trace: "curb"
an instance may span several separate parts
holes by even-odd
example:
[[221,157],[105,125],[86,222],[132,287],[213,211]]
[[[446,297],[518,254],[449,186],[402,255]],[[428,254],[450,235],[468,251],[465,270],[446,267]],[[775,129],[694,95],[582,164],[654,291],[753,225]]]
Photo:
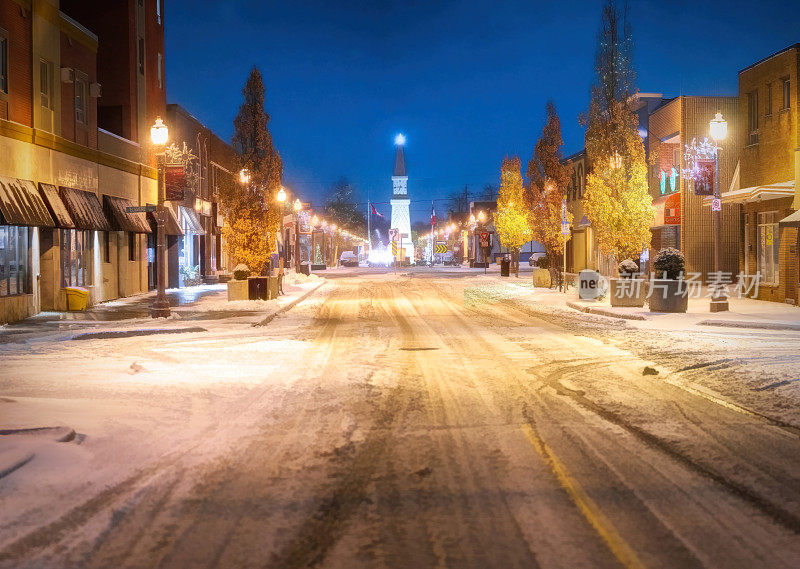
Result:
[[800,324],[788,324],[776,322],[762,322],[740,321],[716,320],[704,320],[697,323],[698,326],[713,326],[737,328],[745,328],[784,331],[800,331]]
[[304,300],[309,296],[327,283],[327,278],[320,283],[297,298],[276,310],[276,311],[268,315],[260,321],[254,323],[250,326],[257,327],[264,326],[268,324],[277,316],[289,310]]
[[160,334],[173,334],[197,332],[207,332],[205,328],[195,326],[195,327],[169,329],[169,328],[146,329],[118,331],[111,330],[107,331],[83,333],[72,336],[69,340],[111,339],[153,335]]
[[625,320],[632,320],[643,321],[648,320],[645,316],[638,314],[632,314],[616,313],[609,309],[584,305],[578,303],[573,301],[566,301],[567,306],[578,311],[607,317]]

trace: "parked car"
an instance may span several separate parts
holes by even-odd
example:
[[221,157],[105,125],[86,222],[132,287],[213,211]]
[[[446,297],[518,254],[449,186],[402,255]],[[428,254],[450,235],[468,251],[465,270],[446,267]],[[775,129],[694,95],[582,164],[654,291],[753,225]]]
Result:
[[358,258],[357,254],[351,251],[343,251],[340,256],[339,262],[340,266],[351,267],[356,267],[359,265]]
[[531,253],[531,255],[528,260],[529,266],[535,266],[536,262],[540,258],[546,256],[546,252],[533,252],[535,253]]

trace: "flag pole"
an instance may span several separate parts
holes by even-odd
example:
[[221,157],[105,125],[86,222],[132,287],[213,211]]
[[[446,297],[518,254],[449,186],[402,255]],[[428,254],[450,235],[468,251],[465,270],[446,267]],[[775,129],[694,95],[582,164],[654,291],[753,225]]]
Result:
[[371,204],[369,199],[369,195],[368,193],[367,212],[367,226],[368,236],[369,250],[371,251],[372,246],[371,241]]

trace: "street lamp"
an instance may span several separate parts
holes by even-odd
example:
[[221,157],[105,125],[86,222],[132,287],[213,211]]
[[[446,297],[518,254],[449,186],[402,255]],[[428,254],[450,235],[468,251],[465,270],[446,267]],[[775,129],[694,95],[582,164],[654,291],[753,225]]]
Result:
[[248,169],[244,168],[245,169],[240,170],[239,175],[240,182],[244,185],[248,185],[250,183],[251,177],[250,173]]
[[296,223],[295,232],[295,253],[296,257],[295,261],[296,271],[298,274],[300,271],[300,249],[299,226],[299,214],[302,209],[302,203],[297,197],[293,204],[293,208],[295,212],[295,219]]
[[[709,126],[711,135],[715,142],[715,165],[714,188],[714,198],[712,202],[712,212],[714,247],[714,271],[718,279],[720,270],[719,261],[721,246],[720,240],[721,224],[721,206],[719,186],[719,143],[727,137],[727,122],[723,117],[720,111],[715,116],[710,122]],[[729,306],[727,296],[723,286],[717,286],[713,292],[710,304],[710,312],[729,311]]]
[[281,186],[277,194],[277,199],[280,203],[284,203],[285,202],[287,198],[287,194],[284,187],[282,186]]
[[158,188],[156,213],[157,231],[156,271],[157,277],[157,293],[155,301],[150,305],[150,314],[152,318],[165,317],[170,317],[170,310],[165,291],[165,207],[165,156],[164,148],[168,140],[168,129],[159,115],[150,130],[151,141],[156,150],[158,174],[157,179]]

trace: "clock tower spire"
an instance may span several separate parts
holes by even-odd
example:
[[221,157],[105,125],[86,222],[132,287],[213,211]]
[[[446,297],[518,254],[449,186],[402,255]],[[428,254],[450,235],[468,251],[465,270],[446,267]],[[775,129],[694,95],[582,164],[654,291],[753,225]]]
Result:
[[403,239],[397,246],[405,248],[405,257],[410,259],[413,248],[413,243],[411,237],[409,205],[411,201],[408,197],[407,185],[408,177],[406,171],[405,157],[404,152],[405,136],[399,133],[395,138],[396,151],[395,162],[392,178],[393,190],[391,202],[391,228],[397,229],[399,233],[398,240]]

